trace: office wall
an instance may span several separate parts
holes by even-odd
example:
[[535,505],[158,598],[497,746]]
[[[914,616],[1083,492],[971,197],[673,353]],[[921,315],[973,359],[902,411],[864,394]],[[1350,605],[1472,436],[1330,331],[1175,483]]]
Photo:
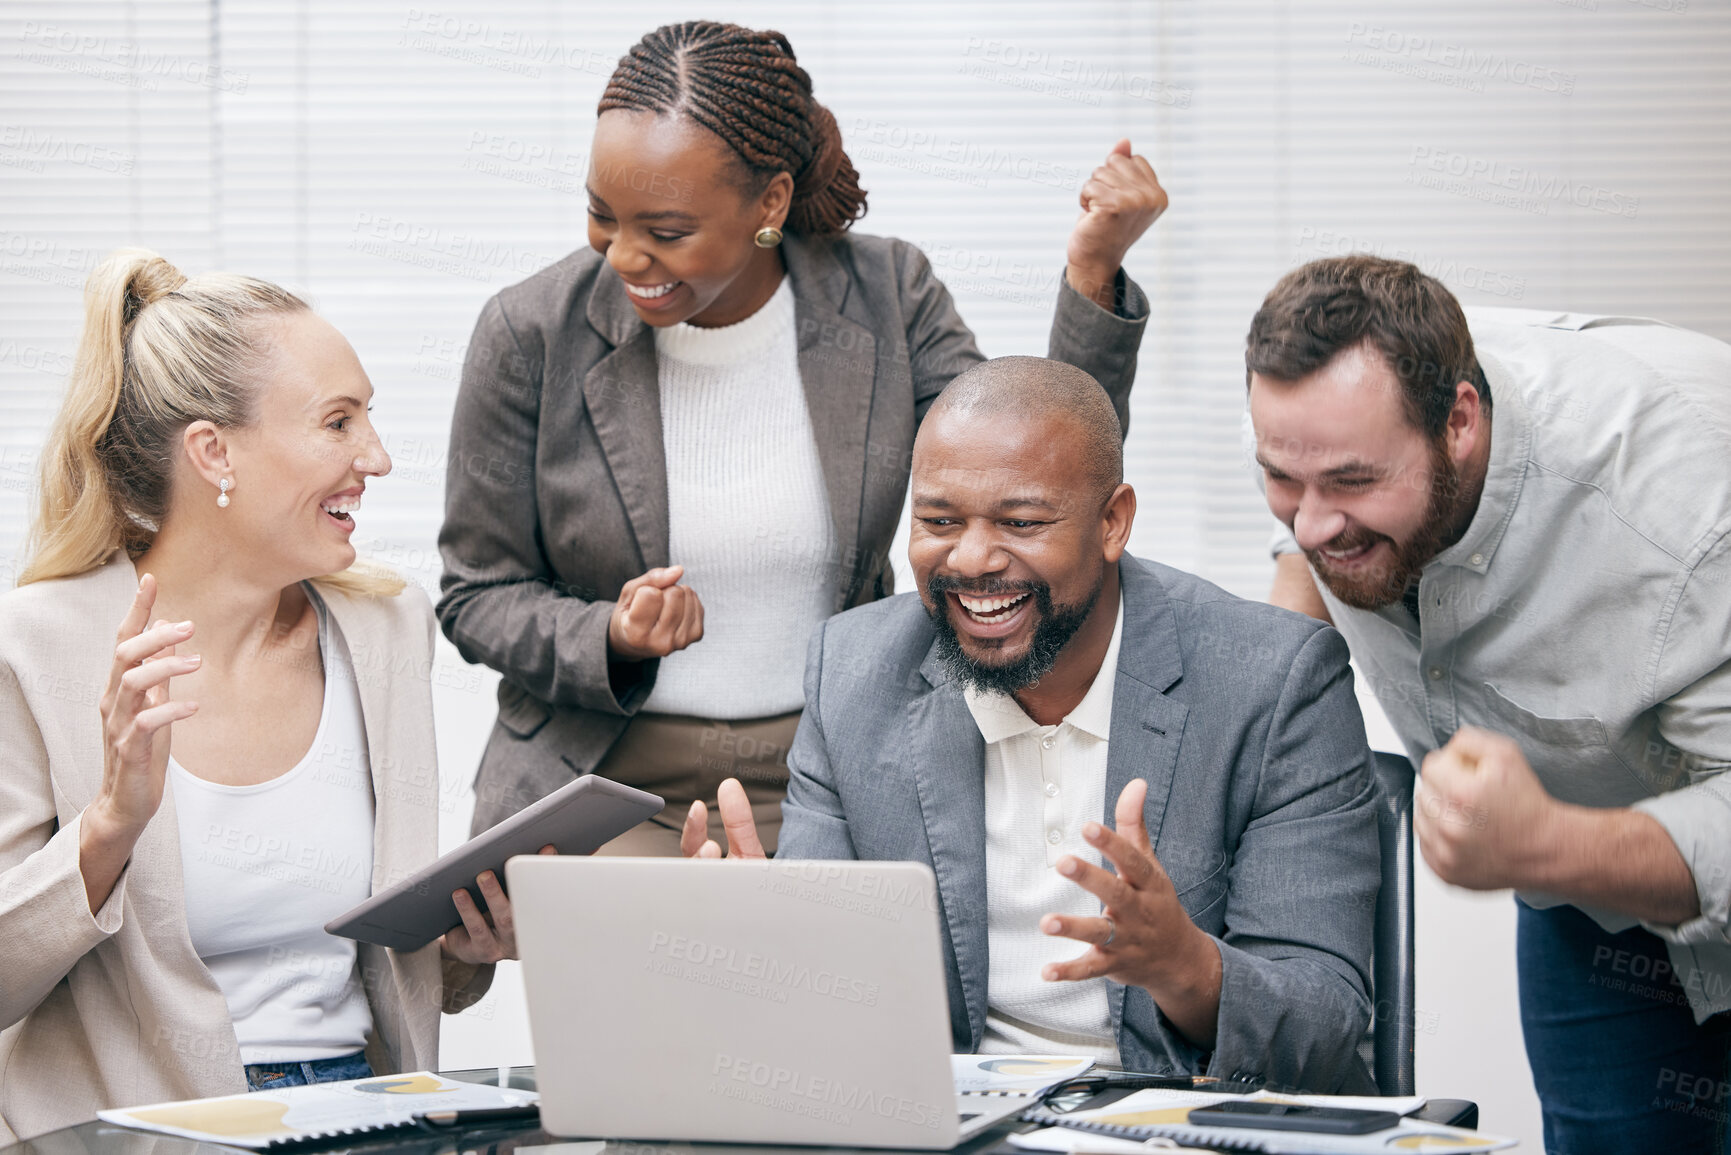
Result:
[[[1731,11],[1695,0],[1426,0],[1400,4],[1250,0],[757,3],[605,5],[508,0],[431,5],[356,0],[43,2],[0,4],[0,589],[15,575],[39,447],[77,339],[79,283],[100,255],[123,243],[149,244],[191,271],[221,267],[277,279],[306,294],[351,338],[379,389],[375,415],[398,469],[370,490],[356,540],[431,590],[449,414],[468,330],[486,297],[583,243],[583,182],[594,101],[615,59],[648,27],[675,18],[718,17],[786,31],[836,115],[872,198],[865,229],[905,237],[926,250],[989,354],[1040,353],[1080,181],[1120,134],[1153,159],[1174,206],[1128,262],[1155,305],[1133,403],[1128,465],[1142,504],[1132,548],[1258,597],[1267,588],[1267,517],[1240,460],[1241,336],[1260,296],[1284,269],[1317,256],[1363,249],[1415,260],[1474,304],[1642,313],[1731,338],[1731,215],[1725,208],[1731,87]],[[1489,1125],[1537,1143],[1536,1114],[1514,1011],[1510,899],[1451,891],[1420,871],[1420,1089],[1480,1099]],[[466,785],[490,722],[493,674],[465,666],[447,646],[434,672],[450,843],[466,829]],[[447,1028],[448,1062],[528,1058],[516,987],[505,973],[494,997]]]

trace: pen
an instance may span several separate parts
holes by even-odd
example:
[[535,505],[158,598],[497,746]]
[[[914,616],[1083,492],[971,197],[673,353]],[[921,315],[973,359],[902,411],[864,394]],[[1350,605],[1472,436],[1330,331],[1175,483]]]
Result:
[[1049,1099],[1082,1092],[1097,1093],[1108,1090],[1169,1089],[1203,1090],[1227,1093],[1247,1093],[1260,1089],[1260,1080],[1226,1079],[1204,1075],[1149,1075],[1125,1073],[1102,1073],[1080,1076],[1048,1088],[1042,1098]]
[[536,1103],[521,1106],[464,1110],[437,1110],[420,1113],[414,1116],[414,1121],[425,1128],[444,1130],[464,1126],[480,1126],[489,1124],[534,1121],[539,1119],[539,1109]]

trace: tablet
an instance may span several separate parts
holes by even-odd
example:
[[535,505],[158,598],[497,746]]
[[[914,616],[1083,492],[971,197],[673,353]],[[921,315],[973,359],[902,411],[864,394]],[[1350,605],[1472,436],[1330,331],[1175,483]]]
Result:
[[475,882],[478,875],[491,869],[504,886],[506,861],[515,855],[534,854],[550,843],[563,855],[586,855],[664,809],[663,798],[595,775],[583,775],[441,857],[421,871],[374,896],[325,925],[326,933],[403,951],[415,951],[463,923],[451,896],[459,888],[467,889],[481,911],[488,909]]

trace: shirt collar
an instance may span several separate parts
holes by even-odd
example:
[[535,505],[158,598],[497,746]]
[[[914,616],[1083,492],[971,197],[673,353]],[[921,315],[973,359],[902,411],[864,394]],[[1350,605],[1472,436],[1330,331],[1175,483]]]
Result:
[[1509,524],[1525,480],[1533,439],[1532,419],[1522,395],[1508,370],[1497,360],[1480,349],[1477,356],[1490,388],[1492,441],[1486,476],[1476,511],[1462,539],[1437,555],[1430,565],[1463,567],[1481,574],[1486,572]]
[[[1073,727],[1102,741],[1109,741],[1112,704],[1123,628],[1123,596],[1120,588],[1111,641],[1097,673],[1083,699],[1062,719]],[[989,745],[1041,728],[1020,706],[1011,695],[995,691],[982,691],[968,685],[964,690],[964,698],[985,742]]]

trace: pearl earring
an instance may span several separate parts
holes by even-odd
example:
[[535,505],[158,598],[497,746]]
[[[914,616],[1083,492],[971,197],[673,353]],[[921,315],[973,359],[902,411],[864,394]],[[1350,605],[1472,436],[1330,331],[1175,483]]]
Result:
[[232,483],[228,478],[222,478],[219,483],[219,496],[217,500],[217,504],[219,508],[226,508],[230,505],[230,500],[227,492],[230,488]]

